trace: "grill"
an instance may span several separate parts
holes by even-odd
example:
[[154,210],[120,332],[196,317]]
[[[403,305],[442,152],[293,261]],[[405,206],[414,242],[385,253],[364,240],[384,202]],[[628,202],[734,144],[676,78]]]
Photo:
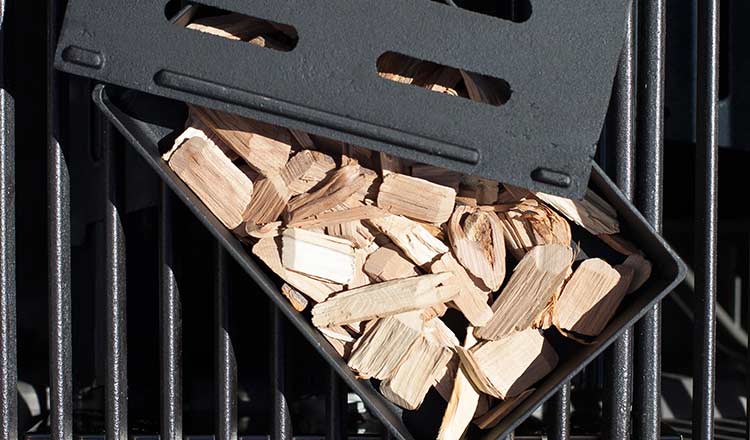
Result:
[[[264,296],[236,294],[254,286],[219,245],[157,179],[91,102],[92,81],[55,72],[52,61],[65,4],[48,0],[44,14],[23,2],[0,2],[3,65],[0,134],[0,439],[73,437],[195,439],[209,433],[218,439],[254,439],[381,438],[390,436],[331,369],[325,365]],[[637,1],[627,20],[627,34],[597,159],[656,229],[669,236],[680,228],[663,222],[670,200],[679,198],[666,173],[665,126],[685,112],[695,116],[695,223],[688,226],[696,240],[681,250],[692,256],[694,274],[692,359],[681,360],[692,367],[693,406],[691,420],[661,420],[662,353],[672,353],[674,314],[655,308],[601,357],[549,400],[540,415],[518,428],[515,438],[679,438],[684,432],[695,438],[713,438],[714,433],[745,438],[746,424],[723,421],[714,429],[716,341],[727,325],[716,328],[715,319],[724,310],[716,301],[720,282],[718,260],[719,54],[719,0],[697,0],[688,35],[698,35],[694,112],[670,105],[665,77],[674,64],[667,56],[667,0]],[[434,435],[420,430],[424,424],[405,413],[405,423],[417,439]],[[740,295],[732,324],[740,335],[743,331],[743,300]],[[671,11],[682,5],[670,1]],[[682,300],[684,293],[666,302]]]

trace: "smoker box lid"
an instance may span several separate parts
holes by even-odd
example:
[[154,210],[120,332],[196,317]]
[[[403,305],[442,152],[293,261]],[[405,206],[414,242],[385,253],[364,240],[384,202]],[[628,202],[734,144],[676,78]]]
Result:
[[[281,52],[191,31],[170,21],[165,14],[166,1],[106,0],[69,0],[54,65],[63,71],[170,98],[227,111],[364,146],[410,159],[546,192],[580,198],[587,187],[596,143],[600,134],[623,41],[628,0],[531,0],[531,17],[522,24],[426,0],[305,0],[203,0],[205,5],[294,26],[300,39],[291,52]],[[377,75],[376,60],[387,51],[507,80],[513,93],[505,105],[497,107],[390,82]]]

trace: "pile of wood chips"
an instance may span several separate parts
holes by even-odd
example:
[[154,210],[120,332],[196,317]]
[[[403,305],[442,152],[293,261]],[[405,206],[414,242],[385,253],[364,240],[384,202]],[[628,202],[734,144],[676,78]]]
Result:
[[[310,314],[312,322],[361,378],[377,379],[383,396],[407,410],[417,409],[432,386],[449,402],[438,439],[458,439],[472,421],[481,428],[490,428],[533,390],[533,385],[555,368],[559,357],[545,334],[554,330],[580,343],[590,343],[612,318],[623,298],[648,280],[652,266],[637,249],[620,235],[616,211],[591,190],[579,201],[533,192],[431,166],[398,159],[388,155],[205,108],[190,106],[186,128],[163,158],[221,222],[251,248],[253,253],[286,283],[280,289],[297,311]],[[616,265],[595,257],[578,261],[570,221],[623,255]],[[457,331],[466,335],[462,345],[442,318],[448,309],[458,310],[465,320]],[[455,81],[476,101],[493,94],[464,76]],[[398,75],[402,82],[409,81],[419,69],[408,65]],[[449,77],[434,71],[435,77]]]

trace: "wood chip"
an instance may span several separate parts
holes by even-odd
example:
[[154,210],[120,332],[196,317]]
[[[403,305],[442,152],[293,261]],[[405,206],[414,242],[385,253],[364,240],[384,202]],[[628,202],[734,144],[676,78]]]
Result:
[[628,256],[636,254],[640,254],[641,252],[635,245],[627,240],[620,234],[600,234],[596,236],[614,250],[619,253]]
[[407,167],[403,162],[401,158],[380,151],[379,155],[381,174],[383,176],[394,173],[399,174],[407,174]]
[[309,150],[303,150],[294,155],[286,164],[281,172],[281,176],[288,187],[291,195],[296,195],[308,192],[326,178],[335,167],[335,161],[329,156],[321,152]]
[[287,223],[293,223],[331,209],[345,201],[352,195],[364,187],[368,182],[366,174],[359,165],[351,165],[339,169],[323,182],[315,192],[302,194],[292,199],[288,205]]
[[460,187],[459,195],[462,197],[469,197],[477,201],[477,204],[482,205],[491,205],[497,202],[499,191],[499,182],[474,176],[464,176],[462,180]]
[[281,235],[281,228],[282,224],[280,221],[276,221],[263,225],[259,225],[253,222],[249,222],[244,224],[246,235],[250,237],[258,239],[267,238],[273,238]]
[[299,145],[299,147],[303,149],[310,150],[315,149],[315,144],[309,134],[303,131],[294,129],[289,129],[290,132]]
[[411,166],[411,175],[414,177],[426,180],[436,184],[454,189],[458,193],[463,174],[459,172],[446,169],[430,165],[422,164],[416,164]]
[[206,108],[192,106],[191,113],[235,151],[248,165],[264,176],[278,174],[287,162],[291,149],[291,135],[288,130],[268,124],[231,114]]
[[499,84],[499,80],[493,78],[478,74],[461,70],[460,72],[464,80],[468,94],[471,100],[497,106],[507,103],[509,96],[502,92],[503,88]]
[[281,288],[282,293],[289,301],[295,310],[301,312],[305,310],[308,306],[309,302],[305,296],[301,293],[288,284],[284,283]]
[[200,138],[206,141],[212,142],[226,154],[229,159],[233,161],[239,157],[224,141],[209,129],[198,119],[193,116],[189,113],[185,126],[185,130],[176,138],[171,149],[162,155],[163,160],[168,161],[173,153],[186,141],[191,138],[196,137]]
[[422,322],[418,312],[411,312],[391,316],[378,320],[366,329],[361,337],[357,340],[347,365],[364,378],[373,378],[382,380],[390,377],[400,363],[410,346],[421,337]]
[[502,224],[506,245],[515,259],[520,260],[526,252],[535,246],[549,244],[557,244],[570,245],[572,239],[570,227],[567,221],[555,212],[535,199],[525,199],[519,202],[506,205],[499,205],[494,207]]
[[347,240],[297,228],[290,228],[283,231],[282,236],[282,262],[285,269],[301,273],[317,279],[344,285],[350,283],[354,275],[355,257],[353,245]]
[[252,252],[272,270],[277,275],[296,289],[316,302],[323,302],[332,294],[341,290],[343,286],[335,283],[324,282],[290,270],[286,270],[282,264],[281,257],[280,238],[262,238],[252,247]]
[[380,391],[389,400],[405,409],[412,410],[418,409],[435,380],[437,376],[441,375],[445,367],[452,356],[452,352],[444,346],[433,344],[425,338],[418,338],[407,351],[402,361],[391,376],[380,383]]
[[420,272],[414,264],[404,256],[402,252],[390,242],[388,245],[381,247],[367,257],[364,267],[364,271],[376,282],[382,282],[411,277],[419,275]]
[[314,227],[338,225],[352,222],[360,220],[364,220],[381,217],[388,215],[385,211],[375,206],[360,204],[362,205],[350,208],[343,206],[339,209],[335,208],[329,211],[313,215],[304,219],[288,224],[289,227]]
[[557,210],[567,218],[585,229],[594,235],[607,234],[615,234],[619,232],[619,223],[617,219],[617,213],[615,209],[595,193],[588,188],[583,200],[578,201],[539,192],[534,194],[540,199]]
[[239,14],[235,13],[234,13],[199,18],[186,26],[188,29],[197,30],[203,32],[208,33],[232,40],[237,40],[248,41],[262,34],[276,31],[270,23]]
[[384,176],[377,199],[378,206],[396,215],[403,215],[410,218],[428,223],[441,224],[445,222],[450,218],[455,202],[456,191],[451,188],[435,184],[426,180],[400,174],[394,172]]
[[368,320],[425,308],[452,300],[458,293],[457,288],[443,284],[454,275],[448,273],[424,275],[374,284],[343,292],[313,307],[312,312],[312,320],[314,325],[318,327],[324,327]]
[[371,281],[367,274],[364,270],[364,266],[369,254],[367,250],[363,249],[355,249],[354,254],[355,254],[354,261],[354,272],[351,281],[347,285],[347,289],[351,290],[360,287],[371,284]]
[[491,291],[497,290],[503,283],[505,276],[505,247],[502,226],[499,219],[494,212],[478,211],[468,206],[456,206],[455,210],[448,225],[448,232],[453,251],[460,263],[473,275],[482,280]]
[[244,221],[261,225],[276,221],[280,216],[286,207],[291,195],[283,178],[279,175],[273,174],[258,180],[255,185],[253,199],[243,213],[243,219]]
[[566,284],[554,308],[554,325],[563,332],[590,337],[598,336],[614,314],[627,291],[633,272],[630,268],[615,269],[603,260],[596,258],[585,260],[580,264]]
[[458,262],[451,253],[446,253],[432,265],[431,269],[432,273],[449,272],[454,273],[454,277],[446,282],[447,285],[455,285],[459,290],[459,294],[452,300],[455,305],[473,326],[481,327],[492,318],[493,312],[488,303],[488,290],[482,281],[471,276]]
[[628,288],[628,293],[632,293],[639,288],[650,278],[652,269],[651,263],[640,254],[632,254],[625,259],[621,266],[630,267],[633,271],[633,277]]
[[487,394],[503,399],[514,397],[529,389],[532,385],[552,371],[558,362],[558,355],[552,346],[538,330],[531,329],[518,332],[495,341],[481,342],[468,350],[459,348],[458,351],[461,358],[462,366],[476,387]]
[[443,242],[432,235],[421,225],[402,216],[392,215],[369,220],[370,223],[390,238],[393,243],[401,249],[406,256],[410,259],[418,266],[427,270],[434,260],[449,250]]
[[530,328],[538,319],[550,301],[559,290],[570,272],[570,268],[573,260],[573,251],[567,246],[555,244],[535,247],[524,256],[516,267],[507,284],[491,307],[494,312],[493,316],[484,327],[477,329],[476,336],[481,339],[490,340],[497,340],[518,331],[523,331]]
[[212,213],[229,229],[234,229],[242,223],[242,213],[251,200],[253,193],[253,184],[221,151],[216,145],[196,137],[190,139],[174,152],[169,162],[170,167],[201,200]]
[[503,400],[493,408],[486,412],[481,416],[475,419],[474,422],[480,429],[489,429],[495,426],[506,416],[536,390],[533,388],[525,391],[517,396]]
[[[471,422],[479,401],[480,393],[474,386],[469,378],[460,367],[456,371],[453,389],[444,414],[437,438],[437,440],[459,440],[466,429]],[[470,326],[467,330],[466,339],[463,348],[468,349],[477,343],[472,334],[473,330]]]

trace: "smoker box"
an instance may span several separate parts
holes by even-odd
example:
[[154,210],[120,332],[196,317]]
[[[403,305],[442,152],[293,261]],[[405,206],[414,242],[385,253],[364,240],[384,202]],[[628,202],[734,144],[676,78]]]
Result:
[[[409,440],[413,437],[403,424],[393,406],[388,402],[366,381],[357,380],[343,360],[302,315],[295,311],[281,294],[272,274],[259,265],[235,238],[176,175],[160,157],[181,130],[187,113],[184,103],[114,86],[99,85],[95,90],[94,99],[98,106],[155,171],[202,222],[315,348],[331,365],[393,433],[398,439]],[[685,267],[679,258],[624,197],[598,166],[594,165],[590,185],[617,210],[623,233],[637,245],[653,263],[652,277],[639,290],[629,295],[622,304],[620,313],[613,318],[602,333],[589,345],[570,343],[562,347],[559,366],[537,385],[535,391],[530,395],[492,430],[485,434],[486,439],[502,437],[518,425],[565,382],[573,376],[607,347],[626,328],[634,323],[657,301],[667,294],[685,275]]]

